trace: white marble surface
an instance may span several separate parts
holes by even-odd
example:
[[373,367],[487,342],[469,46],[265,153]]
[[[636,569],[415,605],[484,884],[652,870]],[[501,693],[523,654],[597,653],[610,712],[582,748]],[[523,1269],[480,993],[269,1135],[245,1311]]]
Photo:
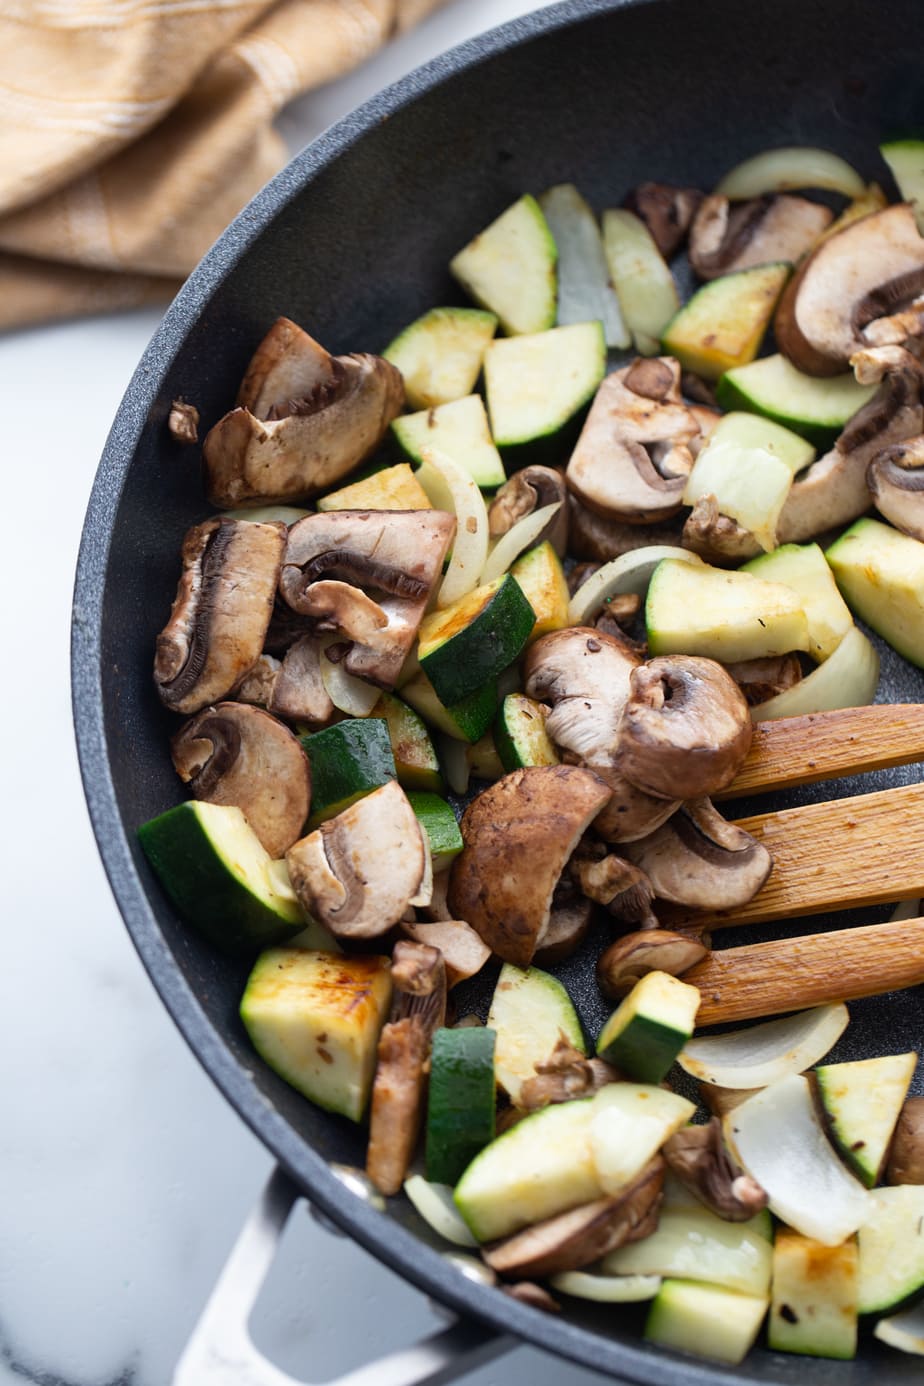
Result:
[[[71,586],[83,513],[108,425],[159,314],[145,311],[28,331],[0,338],[0,396],[5,420],[3,458],[6,528],[2,546],[4,651],[2,741],[4,874],[12,886],[4,913],[0,997],[0,1170],[0,1386],[164,1386],[244,1218],[270,1171],[272,1160],[214,1088],[173,1027],[134,953],[103,876],[86,815],[73,744],[69,702],[68,629]],[[257,1340],[281,1367],[304,1379],[323,1380],[401,1343],[435,1322],[424,1300],[351,1243],[321,1230],[299,1207],[253,1324]],[[370,93],[454,42],[532,8],[521,0],[458,0],[342,83],[301,101],[283,120],[293,150]],[[603,1379],[523,1349],[468,1377],[471,1386],[596,1382]]]

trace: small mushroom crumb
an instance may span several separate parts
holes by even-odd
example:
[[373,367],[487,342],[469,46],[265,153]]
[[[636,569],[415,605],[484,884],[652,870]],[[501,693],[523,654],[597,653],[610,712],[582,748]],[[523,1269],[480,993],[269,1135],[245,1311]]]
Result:
[[740,1171],[734,1163],[723,1140],[721,1122],[716,1116],[704,1125],[686,1127],[672,1135],[662,1147],[662,1154],[672,1172],[701,1202],[720,1217],[731,1222],[746,1221],[766,1206],[768,1199],[766,1192],[754,1179]]
[[195,406],[186,402],[180,397],[173,401],[168,418],[168,430],[175,441],[184,445],[192,445],[198,442],[199,411]]
[[556,1313],[560,1312],[560,1305],[548,1291],[541,1286],[533,1282],[524,1281],[502,1287],[502,1291],[510,1297],[518,1301],[545,1312]]
[[608,1083],[620,1079],[619,1071],[602,1061],[589,1060],[569,1042],[561,1030],[556,1046],[547,1060],[535,1065],[536,1076],[525,1080],[521,1086],[518,1107],[521,1111],[533,1112],[548,1106],[590,1096]]

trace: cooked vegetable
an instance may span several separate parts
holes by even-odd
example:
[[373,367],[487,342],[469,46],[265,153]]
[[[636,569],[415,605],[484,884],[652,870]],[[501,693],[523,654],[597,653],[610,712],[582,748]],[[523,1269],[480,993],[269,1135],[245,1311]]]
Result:
[[689,231],[689,257],[691,266],[701,278],[709,280],[773,262],[797,263],[813,247],[832,219],[833,213],[822,204],[785,194],[762,196],[733,204],[721,193],[706,197],[698,208]]
[[488,549],[488,527],[487,510],[477,484],[466,469],[445,453],[432,446],[426,449],[424,463],[418,474],[419,479],[435,503],[444,504],[456,515],[455,535],[450,560],[438,592],[437,607],[444,608],[450,606],[474,588],[483,569]]
[[413,1174],[404,1181],[404,1191],[424,1221],[442,1238],[457,1245],[467,1247],[477,1247],[478,1243],[461,1218],[453,1200],[452,1186],[430,1182],[421,1175]]
[[742,570],[752,573],[762,579],[782,583],[792,589],[800,599],[806,616],[809,638],[809,652],[817,661],[823,661],[833,654],[853,624],[852,615],[839,593],[831,569],[817,544],[803,545],[785,545],[768,554],[751,560]]
[[487,731],[494,719],[497,707],[497,686],[495,680],[488,680],[466,697],[448,706],[441,702],[426,675],[421,671],[401,687],[402,696],[424,719],[430,726],[452,738],[471,743],[477,742]]
[[852,1239],[835,1246],[822,1244],[783,1226],[777,1232],[773,1249],[773,1273],[772,1298],[768,1330],[768,1345],[772,1350],[837,1359],[851,1359],[856,1355],[858,1294],[859,1290],[857,1243]]
[[700,288],[667,326],[662,338],[663,350],[677,358],[683,366],[708,380],[717,380],[724,372],[752,361],[756,356],[790,271],[789,264],[766,264],[716,278]]
[[849,197],[859,197],[864,191],[864,184],[858,173],[844,159],[827,150],[808,146],[788,146],[762,152],[740,163],[724,176],[716,188],[717,192],[731,199],[743,199],[788,189],[826,189],[842,193]]
[[652,655],[683,653],[731,662],[808,649],[808,628],[802,602],[790,588],[780,583],[767,582],[749,573],[723,571],[705,564],[689,564],[666,558],[654,572],[649,586],[645,612],[649,649]]
[[848,529],[825,553],[842,593],[853,611],[915,665],[924,666],[924,603],[921,596],[924,579],[924,544],[874,519],[861,519]]
[[495,340],[486,352],[484,370],[488,408],[493,435],[498,448],[517,462],[525,459],[528,449],[559,448],[602,380],[605,372],[606,352],[601,323],[595,321],[574,324],[516,338]]
[[606,262],[636,349],[643,356],[656,356],[660,349],[660,340],[665,328],[678,311],[680,303],[672,275],[651,233],[643,220],[632,211],[620,209],[604,211],[602,224]]
[[723,373],[717,384],[716,397],[723,410],[747,410],[766,417],[800,435],[819,448],[829,448],[853,415],[870,400],[875,392],[875,386],[859,384],[852,373],[824,378],[813,377],[800,371],[782,354],[773,354]]
[[829,658],[800,681],[764,702],[751,707],[751,717],[756,722],[785,717],[793,717],[845,707],[858,707],[874,702],[879,680],[880,662],[878,653],[858,627],[852,626]]
[[502,330],[508,334],[536,333],[553,326],[556,315],[557,281],[557,247],[537,200],[528,194],[523,196],[480,233],[451,260],[449,268],[452,274],[476,302],[497,315]]
[[529,638],[535,619],[533,610],[514,577],[506,573],[471,591],[451,605],[425,617],[420,626],[418,654],[421,667],[440,699],[451,705],[473,694],[486,683],[495,678],[517,658]]
[[732,1159],[725,1144],[720,1121],[715,1116],[703,1125],[689,1125],[674,1132],[662,1147],[662,1154],[672,1175],[704,1206],[728,1221],[737,1222],[749,1221],[766,1207],[767,1194],[756,1181],[741,1171]]
[[604,1026],[597,1040],[597,1054],[641,1082],[658,1083],[664,1078],[681,1050],[692,1034],[700,998],[698,990],[663,972],[654,971],[647,974],[636,984]]
[[385,720],[394,759],[398,780],[406,790],[417,790],[441,793],[443,786],[438,759],[424,721],[415,710],[392,694],[381,693],[370,715]]
[[653,1298],[661,1284],[661,1276],[625,1275],[611,1276],[582,1271],[568,1271],[549,1276],[549,1283],[556,1292],[587,1300],[605,1303],[639,1302]]
[[563,474],[556,468],[534,465],[522,468],[499,488],[489,508],[489,526],[492,539],[497,539],[506,534],[524,517],[559,502],[559,508],[550,514],[545,528],[537,534],[536,544],[548,539],[559,556],[564,556],[567,547],[568,531],[568,494]]
[[581,1026],[573,1004],[561,981],[534,966],[524,970],[505,963],[500,972],[491,1001],[488,1023],[496,1033],[495,1070],[498,1083],[514,1105],[519,1105],[522,1084],[535,1076],[536,1066],[549,1058],[561,1037],[582,1054],[587,1052]]
[[438,873],[447,869],[463,847],[462,839],[454,812],[446,800],[431,792],[408,790],[406,796],[429,840],[432,859],[433,871]]
[[894,1317],[881,1319],[875,1326],[874,1336],[883,1342],[901,1351],[918,1355],[924,1355],[924,1307],[918,1305]]
[[317,503],[318,510],[324,512],[335,510],[410,510],[431,508],[430,501],[408,464],[402,463],[377,471],[369,476],[320,498]]
[[745,904],[755,896],[767,880],[772,867],[772,858],[767,848],[747,831],[725,820],[706,797],[685,802],[669,819],[644,838],[622,844],[619,851],[646,873],[655,897],[687,905],[695,909],[732,910]]
[[924,1184],[924,1097],[913,1097],[906,1099],[898,1119],[886,1170],[886,1179],[889,1184]]
[[392,423],[392,432],[403,451],[417,464],[425,462],[425,452],[434,448],[449,456],[470,475],[480,487],[489,489],[502,485],[506,479],[503,463],[492,438],[484,404],[480,396],[472,394],[435,407],[429,407],[422,412],[401,416]]
[[467,396],[473,389],[480,373],[485,348],[495,333],[498,318],[492,313],[473,308],[437,307],[423,314],[400,333],[383,352],[382,356],[398,368],[403,376],[407,403],[412,410],[428,410]]
[[771,1276],[772,1238],[767,1236],[765,1215],[760,1214],[749,1222],[729,1222],[700,1205],[686,1208],[664,1208],[657,1231],[643,1241],[621,1248],[606,1258],[603,1269],[609,1274],[659,1274],[706,1282],[749,1294],[764,1295],[769,1292]]
[[545,540],[521,555],[512,565],[510,570],[534,612],[535,620],[529,638],[530,643],[548,632],[568,626],[569,596],[567,582],[561,563],[551,541]]
[[915,1303],[924,1295],[924,1188],[919,1185],[904,1185],[891,1188],[873,1189],[870,1194],[870,1210],[858,1233],[859,1253],[859,1313],[864,1314],[891,1313]]
[[555,765],[561,762],[545,728],[546,710],[540,703],[515,692],[504,699],[495,729],[495,741],[504,769],[509,772],[527,766]]
[[600,956],[597,962],[597,978],[602,992],[613,1000],[627,995],[640,980],[650,972],[657,971],[677,977],[705,957],[708,950],[699,940],[689,935],[676,933],[658,928],[645,928],[640,931],[623,935],[610,945]]
[[426,1129],[426,1178],[437,1183],[454,1184],[479,1151],[494,1139],[495,1115],[494,1031],[490,1028],[439,1029],[433,1038]]
[[768,1297],[745,1294],[718,1286],[677,1279],[666,1279],[654,1299],[645,1325],[644,1336],[647,1341],[709,1359],[733,1364],[742,1361],[755,1341],[768,1307]]
[[879,146],[881,155],[887,164],[897,184],[901,198],[912,205],[919,231],[924,232],[924,142],[915,138],[888,141]]
[[558,184],[540,195],[539,202],[558,250],[557,324],[562,325],[599,320],[602,325],[607,346],[623,349],[630,345],[630,333],[625,322],[622,301],[605,253],[597,220],[588,204],[573,184]]
[[817,1008],[740,1030],[690,1039],[678,1057],[680,1066],[699,1081],[728,1088],[753,1089],[764,1087],[791,1073],[800,1073],[813,1065],[831,1049],[847,1027],[849,1016],[846,1005],[837,1004]]
[[603,565],[578,587],[571,599],[568,614],[568,625],[582,625],[590,623],[596,616],[616,596],[627,593],[645,595],[652,574],[663,559],[672,558],[697,565],[702,561],[688,550],[668,545],[642,547],[624,554]]
[[366,794],[396,778],[396,770],[387,726],[381,719],[380,718],[347,719],[324,730],[301,738],[301,744],[310,763],[313,789],[311,827],[315,827],[340,813]]
[[677,1094],[651,1084],[630,1082],[613,1082],[604,1086],[593,1098],[594,1110],[590,1124],[589,1139],[602,1192],[618,1194],[638,1177],[668,1138],[689,1120],[695,1111],[694,1104]]
[[816,1067],[814,1074],[817,1097],[833,1144],[850,1170],[869,1188],[879,1181],[886,1165],[891,1139],[917,1064],[917,1053],[909,1053]]
[[[531,548],[561,507],[561,502],[557,501],[524,517],[493,545],[481,576],[482,583],[487,583],[507,572],[524,551]],[[561,586],[566,586],[563,575]],[[559,563],[549,545],[556,563]]]

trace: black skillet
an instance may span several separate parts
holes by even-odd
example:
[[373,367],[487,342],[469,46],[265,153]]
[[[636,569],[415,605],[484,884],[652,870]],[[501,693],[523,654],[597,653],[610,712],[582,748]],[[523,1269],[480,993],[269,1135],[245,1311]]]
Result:
[[[171,724],[154,695],[150,672],[154,638],[164,622],[176,583],[181,535],[207,513],[194,457],[170,443],[165,426],[170,402],[181,394],[198,404],[206,429],[228,408],[253,348],[278,314],[291,315],[336,351],[380,349],[398,329],[433,304],[460,301],[445,268],[454,251],[523,191],[574,180],[596,208],[617,204],[632,185],[649,178],[710,187],[735,161],[772,145],[810,143],[833,149],[891,189],[876,144],[924,125],[924,14],[916,0],[571,0],[508,25],[444,55],[363,106],[296,158],[240,215],[185,285],[139,365],[111,431],[92,494],[78,567],[73,624],[74,708],[82,773],[97,839],[121,912],[156,987],[189,1043],[217,1084],[304,1192],[351,1236],[436,1299],[563,1356],[626,1379],[664,1383],[757,1382],[878,1386],[920,1379],[919,1362],[864,1340],[856,1363],[839,1363],[755,1351],[740,1368],[714,1366],[648,1348],[639,1338],[640,1313],[570,1301],[560,1318],[541,1314],[460,1277],[403,1199],[383,1214],[343,1190],[327,1162],[363,1163],[363,1133],[308,1104],[256,1060],[236,1016],[245,968],[219,957],[178,922],[139,851],[134,829],[181,798],[166,746]],[[852,1006],[854,1020],[836,1057],[920,1047],[920,995],[908,993]],[[882,699],[919,700],[922,676],[883,649]],[[600,1002],[584,966],[567,968],[590,1034],[600,1022]]]

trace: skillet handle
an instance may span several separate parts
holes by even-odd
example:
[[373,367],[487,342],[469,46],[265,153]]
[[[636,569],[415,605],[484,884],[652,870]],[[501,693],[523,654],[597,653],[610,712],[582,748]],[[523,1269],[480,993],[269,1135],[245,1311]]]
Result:
[[[290,1212],[301,1193],[281,1168],[276,1167],[242,1230],[173,1375],[173,1386],[308,1386],[274,1366],[255,1348],[248,1331],[249,1318],[273,1259]],[[441,1386],[515,1346],[515,1340],[474,1321],[454,1318],[448,1327],[423,1340],[329,1382],[329,1386]]]

